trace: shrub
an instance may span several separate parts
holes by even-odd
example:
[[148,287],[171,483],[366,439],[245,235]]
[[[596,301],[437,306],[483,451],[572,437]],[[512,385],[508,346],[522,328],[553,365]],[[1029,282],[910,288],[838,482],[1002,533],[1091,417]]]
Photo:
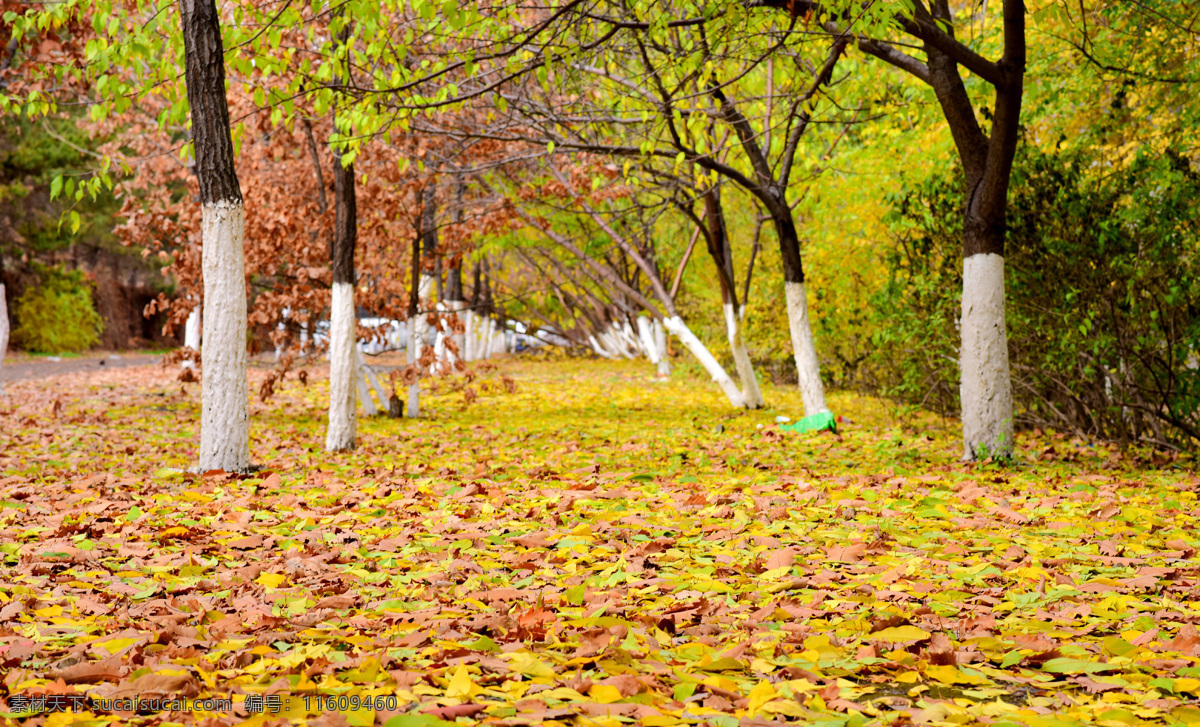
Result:
[[13,341],[26,350],[36,352],[71,352],[84,350],[96,344],[103,329],[103,321],[95,309],[90,288],[80,271],[66,271],[56,268],[42,270],[40,285],[26,289],[15,303],[17,324],[13,332]]
[[[1007,319],[1017,425],[1049,427],[1106,439],[1180,445],[1194,444],[1200,436],[1200,371],[1196,368],[1200,341],[1200,177],[1182,156],[1144,154],[1121,166],[1085,150],[1045,152],[1025,146],[1014,169],[1006,250]],[[884,394],[948,413],[958,412],[958,329],[962,279],[960,234],[964,192],[959,170],[953,170],[893,196],[889,221],[899,243],[888,258],[890,281],[874,298],[874,367]]]

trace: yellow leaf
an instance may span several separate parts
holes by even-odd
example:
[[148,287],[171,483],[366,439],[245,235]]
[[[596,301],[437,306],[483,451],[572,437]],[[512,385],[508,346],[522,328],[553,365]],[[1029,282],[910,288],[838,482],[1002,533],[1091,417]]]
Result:
[[623,698],[619,689],[615,686],[603,684],[596,684],[591,687],[588,694],[595,701],[602,704],[606,704],[618,702]]
[[868,638],[891,642],[914,641],[926,639],[930,638],[930,633],[912,625],[903,625],[884,629],[870,635]]
[[111,655],[116,654],[124,650],[137,643],[141,639],[136,638],[127,638],[113,639],[95,644],[97,648],[105,650]]
[[527,652],[516,652],[511,655],[511,660],[510,664],[513,671],[535,678],[552,678],[556,675],[551,667],[537,658],[534,654]]
[[940,683],[949,685],[960,684],[986,685],[992,682],[981,675],[969,674],[954,666],[946,665],[928,666],[925,670],[927,676]]
[[908,684],[916,683],[920,678],[919,672],[910,671],[899,674],[896,678],[896,681]]
[[255,581],[255,582],[267,588],[277,588],[286,581],[286,576],[279,574],[263,572]]
[[1176,692],[1188,692],[1194,694],[1200,694],[1200,679],[1194,678],[1178,678],[1174,680],[1174,688]]
[[179,537],[188,534],[189,530],[185,527],[177,526],[162,530],[157,536],[161,539],[166,539]]
[[60,616],[63,612],[62,606],[52,605],[47,607],[33,610],[34,615],[45,618]]
[[811,716],[800,704],[793,700],[778,699],[767,703],[761,709],[766,712],[780,714],[795,718],[799,718]]
[[[786,566],[764,571],[759,577],[760,579],[767,580],[778,580],[788,576],[791,572],[792,568],[791,566]],[[783,609],[777,609],[777,611],[781,611]],[[785,615],[788,612],[784,611]]]
[[747,709],[749,714],[753,715],[759,711],[765,704],[775,698],[777,694],[772,684],[767,681],[761,681],[752,689],[748,695],[748,704]]
[[465,665],[459,665],[452,675],[446,690],[446,696],[452,698],[468,700],[481,690],[472,680],[470,675]]

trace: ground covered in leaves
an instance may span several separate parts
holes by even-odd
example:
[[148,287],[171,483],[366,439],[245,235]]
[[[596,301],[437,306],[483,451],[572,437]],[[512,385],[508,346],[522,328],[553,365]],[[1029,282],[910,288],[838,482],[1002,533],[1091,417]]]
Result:
[[[297,722],[329,725],[742,724],[787,721],[816,725],[909,724],[1190,724],[1200,722],[1200,568],[1196,478],[1191,460],[1110,451],[1052,435],[1022,436],[1020,467],[962,466],[953,421],[897,418],[882,402],[848,395],[832,396],[842,433],[798,434],[778,430],[776,416],[801,414],[795,391],[766,386],[770,411],[730,414],[710,384],[682,376],[655,382],[646,364],[512,361],[472,382],[446,383],[426,402],[427,420],[365,420],[358,452],[333,457],[322,452],[325,384],[318,368],[304,385],[289,377],[269,404],[253,404],[252,452],[265,469],[253,477],[187,474],[197,445],[198,385],[180,386],[172,372],[134,369],[10,384],[0,409],[0,710],[25,724]],[[229,699],[160,712],[119,698]],[[17,707],[46,703],[70,709],[30,714]]]

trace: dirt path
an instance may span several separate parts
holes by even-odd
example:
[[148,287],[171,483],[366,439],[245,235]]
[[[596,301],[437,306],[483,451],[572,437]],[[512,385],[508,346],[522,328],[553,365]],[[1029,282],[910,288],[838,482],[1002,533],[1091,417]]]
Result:
[[161,360],[161,355],[133,352],[122,354],[98,354],[75,358],[65,358],[55,361],[53,357],[37,358],[23,356],[13,360],[6,359],[0,369],[0,382],[7,383],[24,380],[43,379],[64,374],[141,366],[158,365]]

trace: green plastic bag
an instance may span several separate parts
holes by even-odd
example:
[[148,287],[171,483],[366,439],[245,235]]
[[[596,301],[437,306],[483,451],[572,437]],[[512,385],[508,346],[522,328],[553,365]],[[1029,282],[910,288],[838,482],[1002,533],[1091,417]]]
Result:
[[836,433],[837,429],[836,418],[831,412],[827,411],[805,417],[792,424],[781,424],[779,429],[801,432],[828,430]]

